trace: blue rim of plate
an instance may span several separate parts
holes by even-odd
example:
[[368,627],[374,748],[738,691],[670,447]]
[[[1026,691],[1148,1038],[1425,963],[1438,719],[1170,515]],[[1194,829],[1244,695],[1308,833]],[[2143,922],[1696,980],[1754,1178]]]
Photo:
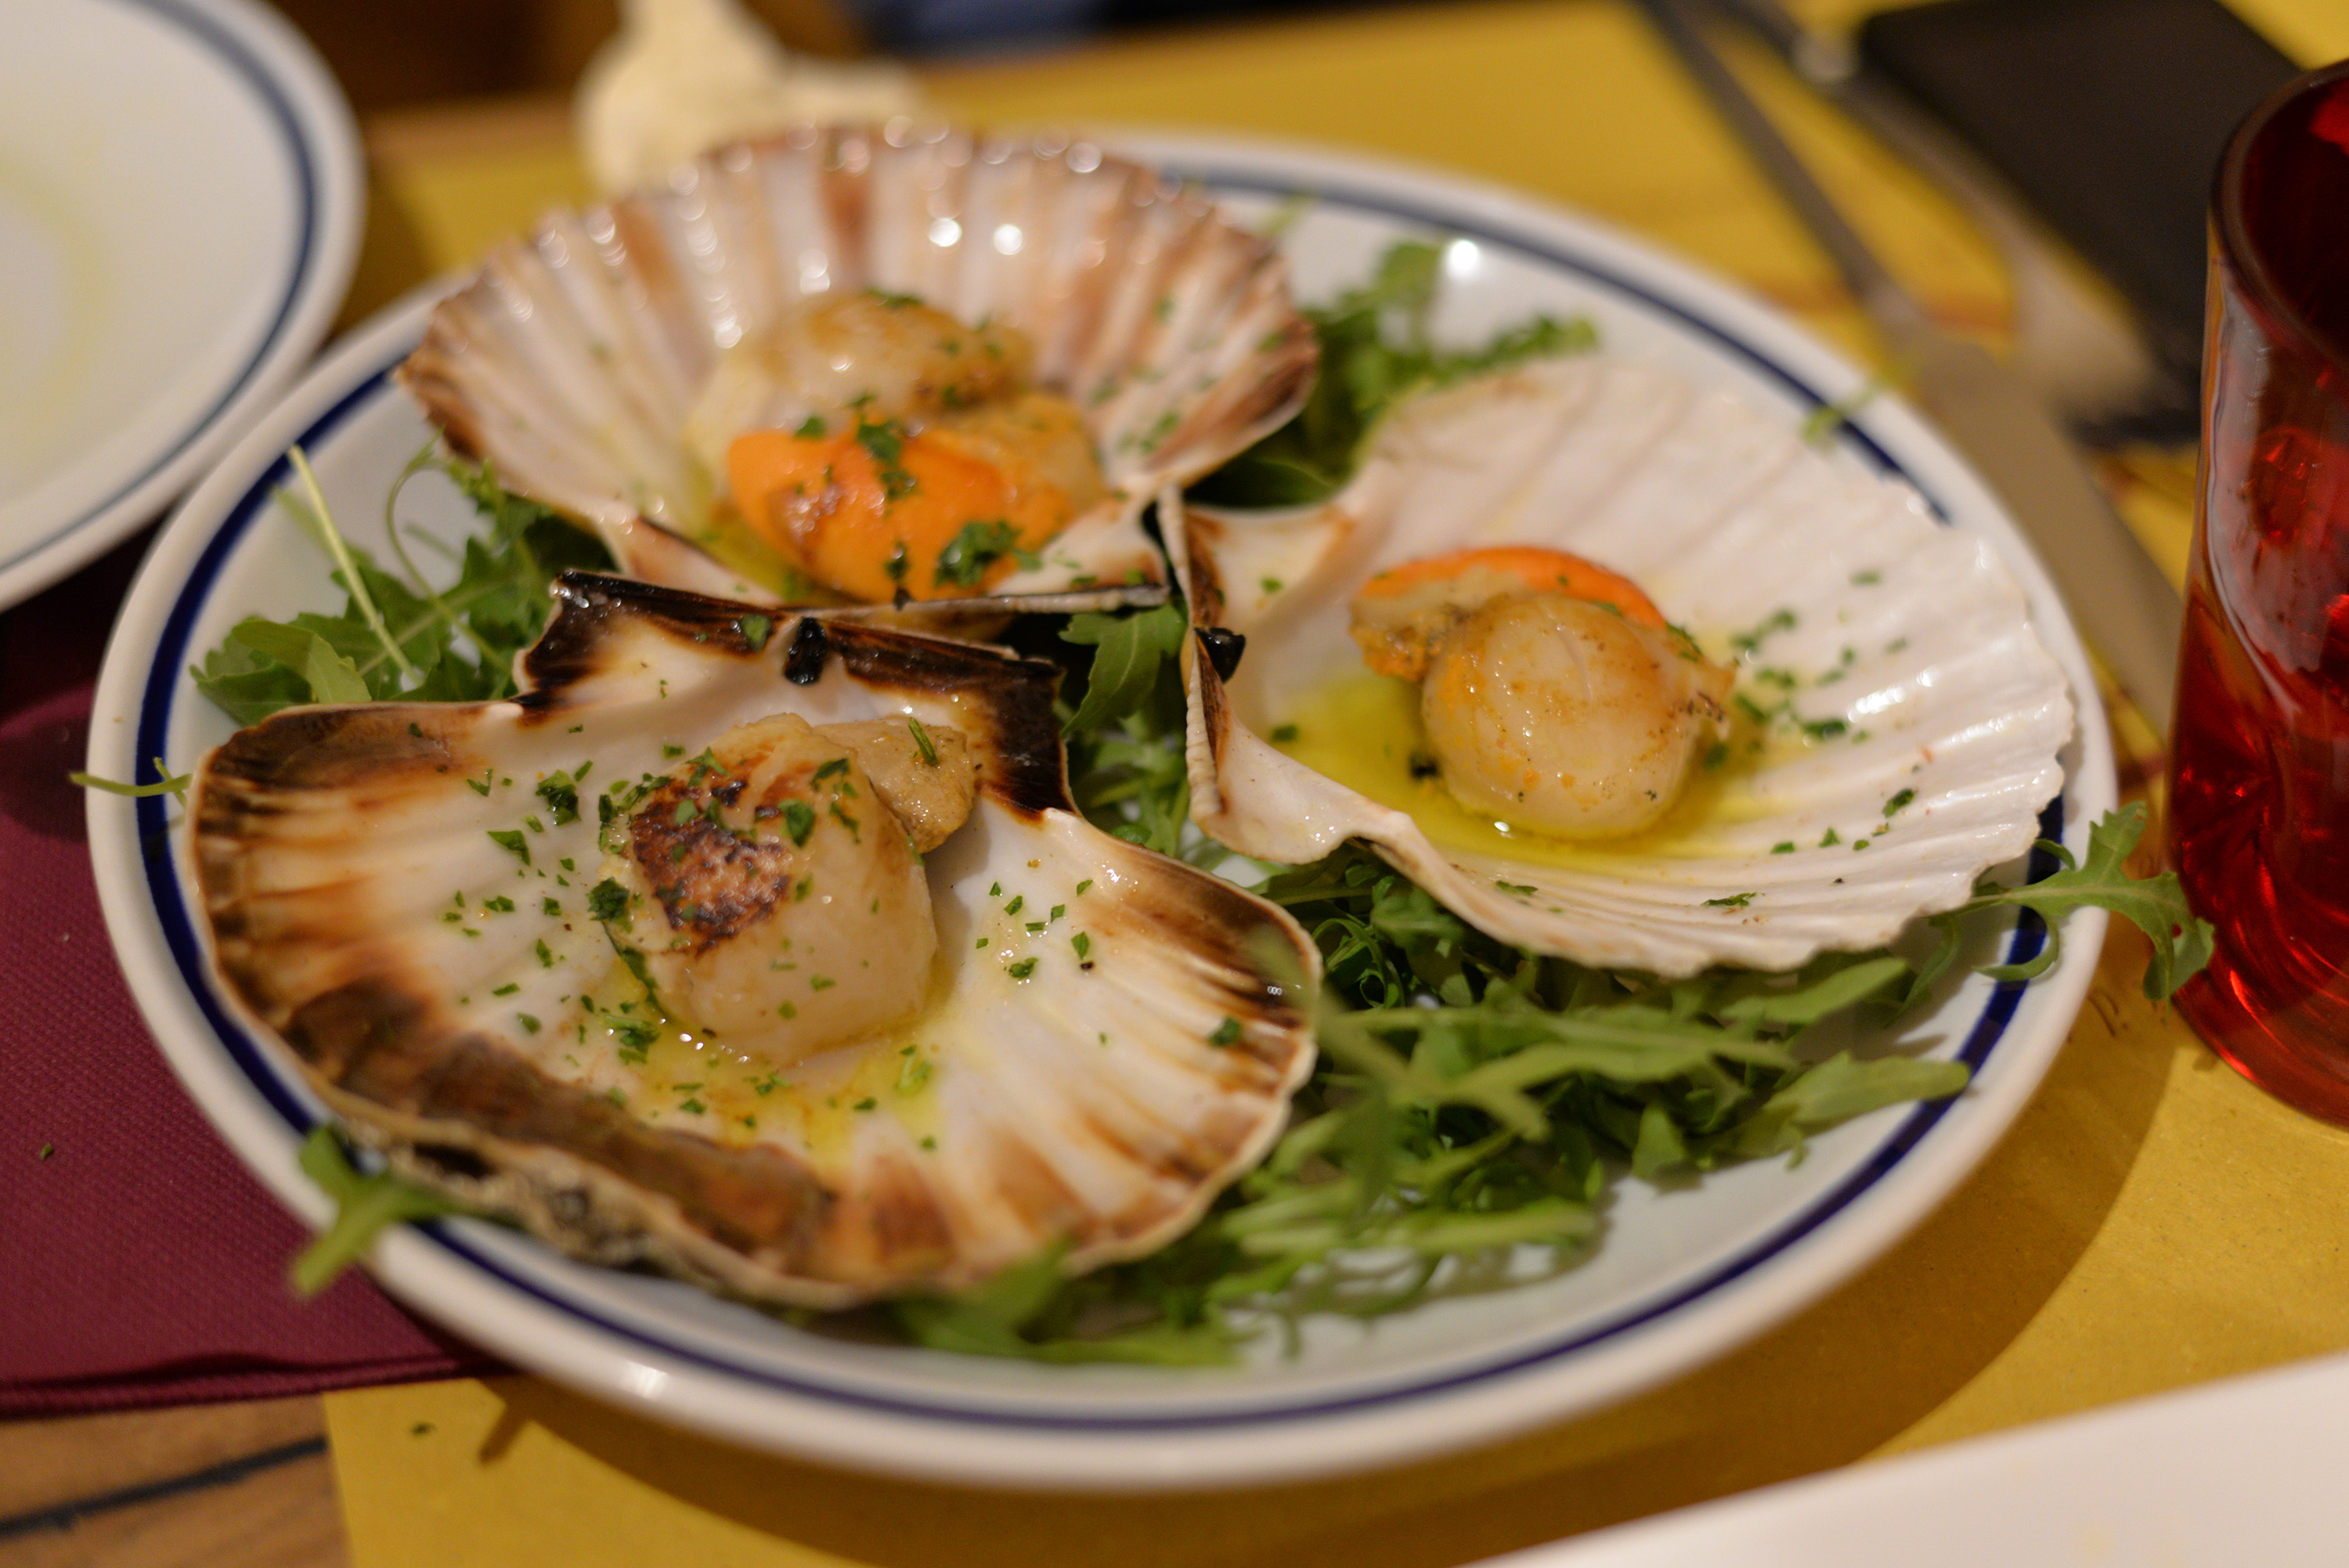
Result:
[[[435,1244],[503,1285],[600,1333],[737,1381],[852,1408],[958,1425],[1068,1432],[1175,1432],[1310,1420],[1444,1395],[1580,1353],[1684,1308],[1777,1257],[1833,1219],[1894,1170],[1958,1102],[1955,1099],[1917,1105],[1858,1168],[1774,1231],[1668,1295],[1554,1340],[1486,1363],[1354,1395],[1317,1398],[1282,1406],[1141,1416],[966,1407],[836,1386],[730,1360],[589,1308],[512,1271],[439,1221],[415,1226]],[[1748,362],[1816,409],[1829,400],[1807,380],[1743,338],[1589,257],[1492,221],[1444,214],[1387,194],[1317,179],[1303,191],[1317,201],[1364,211],[1507,248],[1633,300]],[[232,550],[292,471],[281,456],[238,499],[191,569],[168,615],[142,694],[137,727],[138,757],[161,756],[193,624]],[[262,1044],[231,1019],[218,1001],[168,852],[150,852],[145,861],[147,882],[164,938],[184,984],[232,1059],[294,1135],[306,1135],[319,1121],[287,1087]],[[2003,1037],[2028,987],[2023,981],[1996,983],[1955,1057],[1978,1074]],[[368,374],[302,431],[295,443],[309,449],[388,390],[396,358]],[[1949,514],[1929,490],[1854,421],[1846,419],[1838,437],[1916,490],[1945,526]],[[1287,196],[1299,192],[1299,182],[1191,166],[1183,171],[1213,190]],[[2005,962],[2021,964],[2042,952],[2047,930],[2034,912],[2023,910],[2012,933]],[[135,801],[141,841],[161,845],[169,830],[160,796]],[[2041,813],[2041,837],[2060,841],[2066,797],[2060,792]],[[2058,869],[2054,855],[2036,847],[2028,858],[2027,881],[2036,883]]]
[[265,361],[278,346],[313,268],[317,250],[316,214],[321,202],[316,163],[303,135],[300,119],[277,80],[233,33],[211,17],[172,0],[108,0],[113,4],[150,12],[172,23],[220,57],[254,89],[254,97],[264,104],[294,164],[298,208],[297,232],[284,289],[267,330],[260,335],[243,365],[210,406],[187,422],[165,449],[129,480],[33,543],[0,561],[0,573],[28,561],[104,516],[205,437],[226,410],[246,393]]

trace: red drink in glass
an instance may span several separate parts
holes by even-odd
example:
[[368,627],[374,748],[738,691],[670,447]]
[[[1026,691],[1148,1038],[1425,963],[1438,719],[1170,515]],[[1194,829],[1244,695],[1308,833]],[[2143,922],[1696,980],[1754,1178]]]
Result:
[[2212,222],[2200,490],[2172,746],[2169,851],[2193,908],[2219,929],[2214,962],[2178,995],[2178,1006],[2206,1040],[2256,1083],[2309,1112],[2349,1125],[2349,61],[2303,77],[2262,106],[2233,137],[2220,171]]

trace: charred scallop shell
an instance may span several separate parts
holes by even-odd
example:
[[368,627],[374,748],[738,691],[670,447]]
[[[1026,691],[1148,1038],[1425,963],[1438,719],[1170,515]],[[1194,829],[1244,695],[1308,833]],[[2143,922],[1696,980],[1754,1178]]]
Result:
[[626,575],[744,599],[774,597],[702,550],[717,481],[688,450],[687,420],[722,355],[801,301],[842,290],[914,295],[968,323],[990,318],[1020,330],[1034,343],[1034,382],[1075,404],[1102,466],[1109,497],[1075,518],[1038,562],[993,587],[999,594],[1033,594],[1163,578],[1162,559],[1139,525],[1142,510],[1165,489],[1195,480],[1285,421],[1303,401],[1317,359],[1314,335],[1290,302],[1285,262],[1266,241],[1230,223],[1204,198],[1081,140],[996,139],[895,121],[887,129],[807,129],[719,150],[675,170],[666,187],[545,221],[534,233],[493,250],[476,279],[441,303],[399,376],[457,453],[491,463],[501,482],[593,529]]
[[[1308,861],[1351,837],[1367,841],[1456,913],[1504,941],[1583,962],[1680,976],[1715,964],[1788,969],[1823,950],[1863,950],[1889,941],[1911,918],[1963,903],[1981,872],[2027,850],[2064,776],[2056,755],[2073,731],[2066,678],[2033,634],[2025,601],[1984,540],[1937,523],[1915,491],[1815,450],[1787,423],[1638,363],[1591,356],[1541,363],[1412,399],[1376,431],[1355,479],[1327,505],[1278,513],[1191,511],[1171,534],[1195,624],[1246,636],[1247,656],[1228,680],[1194,646],[1185,658],[1194,820],[1240,852],[1276,861]],[[1362,675],[1348,624],[1350,601],[1371,577],[1399,563],[1478,545],[1551,546],[1629,576],[1712,657],[1737,668],[1734,724],[1691,793],[1703,797],[1673,832],[1567,848],[1470,823],[1405,777],[1366,790],[1315,767],[1316,691]]]
[[[1284,913],[1222,882],[1098,831],[1071,808],[1051,702],[1057,670],[993,650],[844,622],[762,615],[752,607],[591,574],[568,574],[549,631],[524,657],[522,696],[474,706],[392,704],[289,710],[233,738],[201,765],[192,809],[194,862],[216,964],[228,987],[356,1132],[409,1171],[595,1262],[641,1263],[752,1298],[831,1307],[906,1291],[953,1291],[1055,1247],[1071,1272],[1151,1252],[1185,1228],[1275,1137],[1314,1054],[1307,1014],[1319,954]],[[926,1004],[892,1026],[783,1066],[618,1017],[632,981],[593,904],[613,786],[666,775],[730,727],[781,713],[818,725],[910,718],[967,742],[978,776],[968,820],[925,856],[938,953]]]

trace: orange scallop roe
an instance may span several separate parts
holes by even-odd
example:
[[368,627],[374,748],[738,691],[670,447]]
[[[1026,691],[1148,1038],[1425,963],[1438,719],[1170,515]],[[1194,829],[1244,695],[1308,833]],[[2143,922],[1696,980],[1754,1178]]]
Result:
[[1352,632],[1368,666],[1378,673],[1416,681],[1423,678],[1436,646],[1460,619],[1499,599],[1529,594],[1557,594],[1609,605],[1630,621],[1659,630],[1669,629],[1663,615],[1638,586],[1619,574],[1570,553],[1537,546],[1502,545],[1469,549],[1406,562],[1371,578],[1353,597]]
[[728,476],[735,503],[748,524],[811,580],[861,601],[888,602],[901,590],[915,600],[983,594],[1018,568],[1018,553],[1037,551],[1067,525],[1072,509],[1064,490],[1019,468],[987,460],[975,442],[943,428],[911,434],[891,421],[834,435],[801,435],[775,428],[738,437],[728,449]]
[[1632,621],[1661,630],[1668,628],[1665,619],[1642,591],[1627,578],[1577,555],[1539,546],[1501,545],[1469,549],[1406,562],[1371,578],[1357,593],[1357,599],[1392,598],[1420,583],[1457,579],[1479,568],[1518,578],[1532,589],[1609,604]]

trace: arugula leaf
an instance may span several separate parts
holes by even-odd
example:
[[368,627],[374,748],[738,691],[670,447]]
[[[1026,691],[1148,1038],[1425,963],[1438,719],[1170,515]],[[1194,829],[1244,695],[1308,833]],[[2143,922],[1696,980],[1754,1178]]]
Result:
[[308,693],[307,701],[318,703],[364,703],[372,699],[372,693],[352,659],[339,653],[333,643],[318,630],[298,623],[280,624],[250,616],[233,628],[228,637],[264,660],[282,665],[301,677]]
[[371,1246],[384,1230],[395,1224],[467,1212],[464,1205],[416,1185],[388,1171],[363,1176],[351,1165],[341,1140],[332,1129],[323,1125],[314,1130],[298,1152],[299,1167],[338,1204],[336,1219],[295,1258],[289,1272],[295,1293],[305,1298],[319,1294]]
[[192,781],[192,773],[172,774],[160,757],[152,759],[152,767],[158,777],[155,781],[143,785],[108,779],[80,771],[70,771],[67,776],[69,782],[80,788],[92,789],[122,797],[135,799],[171,794],[181,807],[186,806],[189,788]]
[[931,1348],[1056,1362],[1135,1362],[1168,1366],[1216,1364],[1229,1360],[1233,1336],[1220,1329],[1155,1324],[1125,1332],[1086,1336],[1053,1332],[1041,1322],[1049,1312],[1070,1299],[1061,1263],[1064,1249],[1052,1249],[1002,1273],[974,1292],[958,1298],[910,1297],[889,1304],[889,1314],[910,1338]]
[[2153,950],[2143,981],[2144,995],[2155,1002],[2166,999],[2209,963],[2216,932],[2210,923],[2192,915],[2176,874],[2168,872],[2144,880],[2130,878],[2123,863],[2137,843],[2147,824],[2144,804],[2132,803],[2106,816],[2092,827],[2085,864],[2077,863],[2064,846],[2044,839],[2038,845],[2061,860],[2066,868],[2035,883],[2012,888],[1982,887],[1964,908],[1966,913],[2010,904],[2033,909],[2049,923],[2047,944],[2040,957],[2026,965],[2010,965],[1985,971],[1996,978],[2032,978],[2054,962],[2061,916],[2084,905],[2105,908],[2134,923],[2152,941]]
[[1228,506],[1298,505],[1324,499],[1350,477],[1362,444],[1378,419],[1405,396],[1537,358],[1589,351],[1596,344],[1595,331],[1587,320],[1562,322],[1543,315],[1499,334],[1481,346],[1464,351],[1438,349],[1430,339],[1429,322],[1442,280],[1443,245],[1405,240],[1386,250],[1367,283],[1305,313],[1316,330],[1320,350],[1320,373],[1299,415],[1195,486],[1190,493],[1200,500]]
[[1083,699],[1063,726],[1064,734],[1089,732],[1135,712],[1155,689],[1164,660],[1178,652],[1188,629],[1187,615],[1180,604],[1173,602],[1137,613],[1121,615],[1088,612],[1073,615],[1060,634],[1063,642],[1096,647]]
[[387,519],[407,577],[381,570],[366,552],[347,544],[316,497],[281,491],[280,500],[336,562],[332,577],[347,596],[341,614],[299,614],[282,623],[249,616],[190,671],[199,689],[241,725],[254,724],[287,707],[306,703],[396,699],[440,701],[483,700],[512,695],[513,659],[541,634],[553,609],[547,584],[565,566],[609,569],[610,559],[594,539],[543,507],[502,490],[487,468],[433,459],[429,449],[409,464],[399,484],[429,468],[445,473],[473,503],[489,526],[462,546],[456,580],[444,589],[431,589],[407,553],[392,514],[399,489],[387,504]]

